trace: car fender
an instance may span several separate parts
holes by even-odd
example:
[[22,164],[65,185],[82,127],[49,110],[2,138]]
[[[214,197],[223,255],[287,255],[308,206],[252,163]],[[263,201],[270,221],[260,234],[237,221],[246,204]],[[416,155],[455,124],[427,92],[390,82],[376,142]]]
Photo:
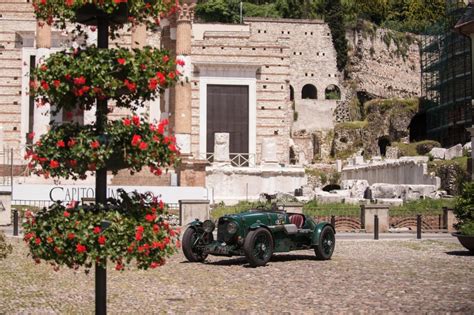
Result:
[[249,226],[248,230],[251,231],[255,230],[259,228],[263,228],[268,230],[272,236],[273,246],[275,246],[275,242],[274,235],[271,229],[266,225],[262,223],[253,223],[253,224]]
[[203,223],[203,222],[198,219],[197,219],[193,221],[186,225],[189,227],[196,229],[200,227],[202,227]]
[[322,231],[325,226],[330,226],[333,230],[335,234],[336,232],[334,228],[330,223],[326,222],[319,222],[314,229],[312,237],[312,240],[311,245],[316,246],[319,244],[320,235]]

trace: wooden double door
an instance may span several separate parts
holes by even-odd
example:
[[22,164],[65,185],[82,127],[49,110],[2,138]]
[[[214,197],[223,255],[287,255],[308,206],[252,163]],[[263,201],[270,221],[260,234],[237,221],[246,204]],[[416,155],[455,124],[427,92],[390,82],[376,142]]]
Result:
[[245,85],[207,85],[207,153],[214,153],[214,133],[229,133],[230,143],[230,153],[249,153],[249,87]]

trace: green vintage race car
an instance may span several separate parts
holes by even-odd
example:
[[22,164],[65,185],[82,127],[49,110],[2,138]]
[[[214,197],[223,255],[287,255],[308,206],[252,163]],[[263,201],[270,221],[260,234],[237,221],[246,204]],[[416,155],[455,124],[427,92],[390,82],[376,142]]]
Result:
[[314,248],[317,260],[327,260],[331,258],[335,247],[335,228],[328,222],[316,222],[311,218],[302,214],[290,213],[279,210],[272,210],[257,208],[239,214],[225,215],[218,219],[217,224],[217,240],[214,240],[213,232],[216,228],[216,224],[211,219],[203,222],[198,220],[191,222],[182,237],[182,247],[185,257],[191,262],[203,262],[209,254],[223,256],[245,256],[252,267],[263,266],[269,261],[273,253]]

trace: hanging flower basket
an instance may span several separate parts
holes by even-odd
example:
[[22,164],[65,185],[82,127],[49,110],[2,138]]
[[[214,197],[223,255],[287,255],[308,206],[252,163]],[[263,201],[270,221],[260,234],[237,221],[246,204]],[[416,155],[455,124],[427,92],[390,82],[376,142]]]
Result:
[[30,93],[38,98],[38,105],[48,103],[53,105],[53,115],[63,109],[67,111],[79,107],[86,110],[91,108],[95,103],[96,99],[105,99],[114,100],[118,107],[135,109],[150,100],[154,100],[157,95],[173,84],[179,79],[180,74],[175,65],[184,65],[184,61],[171,59],[166,51],[153,49],[148,47],[131,51],[126,49],[99,49],[95,47],[89,47],[84,50],[78,50],[73,53],[61,52],[50,55],[40,66],[33,71],[30,84]]
[[54,126],[35,143],[27,152],[25,158],[29,160],[28,165],[32,173],[46,177],[60,177],[78,179],[85,179],[87,172],[93,172],[99,169],[106,168],[117,174],[118,170],[128,168],[132,174],[148,166],[151,172],[157,175],[161,175],[162,169],[170,167],[178,162],[179,152],[176,146],[174,137],[164,135],[164,131],[168,121],[164,120],[157,124],[148,123],[136,116],[109,122],[106,127],[103,135],[98,135],[93,126],[81,126],[77,124],[66,124]]
[[97,205],[68,208],[58,203],[40,211],[34,215],[28,212],[26,216],[27,220],[23,226],[24,230],[24,240],[28,244],[31,256],[38,263],[43,260],[53,265],[55,269],[64,266],[72,268],[85,267],[86,273],[96,261],[102,267],[107,260],[114,262],[116,270],[123,270],[134,261],[139,269],[155,268],[163,264],[166,258],[173,254],[180,246],[177,229],[173,229],[168,222],[164,203],[150,194],[142,194],[136,193],[129,194],[119,191],[120,200],[109,199],[108,206]]
[[174,13],[178,2],[169,0],[67,0],[33,0],[33,5],[36,17],[45,21],[49,24],[55,24],[61,28],[65,28],[66,22],[92,24],[96,23],[98,17],[106,18],[113,23],[118,24],[122,24],[127,22],[136,23],[146,23],[151,26],[159,24],[159,20],[164,16]]

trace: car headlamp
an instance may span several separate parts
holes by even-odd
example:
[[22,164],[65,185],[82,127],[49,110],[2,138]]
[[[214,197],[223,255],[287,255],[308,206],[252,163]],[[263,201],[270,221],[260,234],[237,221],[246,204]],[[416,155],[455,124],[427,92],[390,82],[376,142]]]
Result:
[[207,233],[212,233],[215,228],[215,225],[213,221],[211,220],[205,220],[203,223],[203,230]]
[[229,222],[227,225],[227,232],[230,234],[234,234],[236,233],[238,229],[238,225],[234,222]]

